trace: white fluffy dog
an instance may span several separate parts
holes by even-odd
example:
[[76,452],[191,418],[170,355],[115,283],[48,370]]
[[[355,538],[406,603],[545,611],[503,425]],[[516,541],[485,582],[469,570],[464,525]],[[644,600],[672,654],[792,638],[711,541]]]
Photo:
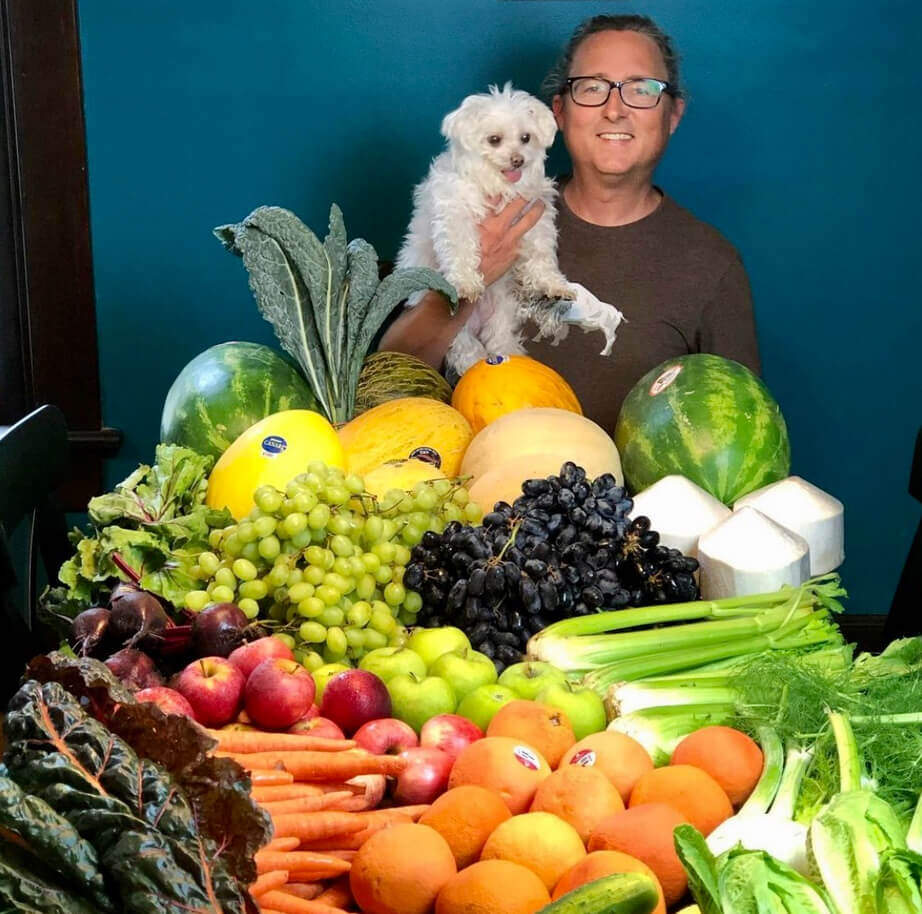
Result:
[[[558,129],[551,110],[538,99],[507,84],[501,90],[491,85],[489,92],[470,96],[443,120],[441,128],[449,147],[435,159],[425,180],[414,190],[414,210],[408,232],[396,262],[397,268],[423,266],[440,271],[456,289],[460,297],[477,302],[473,315],[450,347],[446,359],[448,368],[460,375],[474,363],[490,354],[523,354],[522,330],[526,317],[533,316],[544,334],[554,335],[575,293],[557,265],[555,217],[556,186],[544,173],[545,155]],[[518,260],[505,275],[486,288],[480,270],[479,222],[517,197],[544,202],[545,209],[538,223],[521,238]],[[407,304],[416,304],[422,295],[416,295]]]

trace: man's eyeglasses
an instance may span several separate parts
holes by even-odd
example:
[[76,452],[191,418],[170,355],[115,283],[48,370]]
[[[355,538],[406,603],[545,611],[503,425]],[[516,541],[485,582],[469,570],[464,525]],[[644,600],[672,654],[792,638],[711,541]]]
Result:
[[617,89],[624,104],[633,108],[652,108],[657,106],[663,94],[674,94],[670,83],[654,78],[633,78],[616,82],[599,77],[579,76],[566,79],[565,84],[574,103],[582,106],[597,107],[604,106],[608,102],[612,90]]

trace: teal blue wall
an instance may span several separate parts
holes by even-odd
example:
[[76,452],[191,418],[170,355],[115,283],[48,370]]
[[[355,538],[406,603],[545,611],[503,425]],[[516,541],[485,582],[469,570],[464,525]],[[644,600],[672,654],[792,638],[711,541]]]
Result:
[[[847,507],[847,561],[843,570],[853,612],[886,612],[920,510],[906,492],[911,449],[919,421],[922,322],[917,281],[922,145],[918,40],[922,37],[922,6],[909,0],[858,4],[841,0],[710,2],[665,0],[640,7],[575,0],[316,0],[79,2],[104,419],[125,432],[124,450],[110,468],[110,485],[154,452],[164,394],[181,367],[203,348],[231,338],[273,343],[270,327],[257,314],[242,267],[211,235],[212,226],[241,219],[259,204],[282,204],[321,232],[332,200],[342,206],[350,236],[365,236],[385,258],[393,258],[410,212],[410,192],[440,148],[439,120],[467,94],[508,79],[532,92],[575,23],[597,12],[641,11],[654,16],[678,41],[692,101],[658,174],[659,183],[696,214],[720,228],[740,248],[752,280],[766,378],[791,426],[795,472],[842,498]],[[567,167],[558,143],[552,164]]]

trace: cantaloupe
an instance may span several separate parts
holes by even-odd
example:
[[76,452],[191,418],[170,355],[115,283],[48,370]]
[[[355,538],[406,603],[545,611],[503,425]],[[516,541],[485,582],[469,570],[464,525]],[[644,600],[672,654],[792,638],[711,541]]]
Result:
[[[563,463],[572,461],[585,469],[590,479],[609,472],[623,485],[623,478],[620,457],[613,441],[600,426],[577,413],[555,408],[528,408],[514,411],[498,418],[485,427],[473,438],[461,463],[460,474],[472,476],[474,485],[483,477],[509,463],[509,479],[522,472],[518,484],[526,479],[558,473]],[[495,474],[484,486],[484,495],[489,495],[501,485],[508,491],[508,481],[500,482]],[[486,504],[478,500],[483,508]]]
[[408,397],[390,400],[357,416],[339,430],[339,438],[346,455],[349,471],[364,476],[367,472],[392,460],[401,460],[415,456],[414,452],[424,448],[429,450],[424,456],[432,459],[445,476],[458,476],[462,458],[473,436],[469,423],[457,410],[437,400],[426,397]]

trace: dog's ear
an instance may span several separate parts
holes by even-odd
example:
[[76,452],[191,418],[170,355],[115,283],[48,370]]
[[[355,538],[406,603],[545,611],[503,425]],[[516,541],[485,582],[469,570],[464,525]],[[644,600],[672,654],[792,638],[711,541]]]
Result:
[[484,102],[484,97],[477,95],[467,96],[459,108],[445,116],[442,122],[441,129],[442,135],[452,143],[456,143],[469,150],[475,148],[476,140],[475,127],[480,118]]
[[557,124],[553,113],[549,107],[535,99],[529,109],[535,126],[535,136],[543,147],[548,147],[553,143],[557,130]]

